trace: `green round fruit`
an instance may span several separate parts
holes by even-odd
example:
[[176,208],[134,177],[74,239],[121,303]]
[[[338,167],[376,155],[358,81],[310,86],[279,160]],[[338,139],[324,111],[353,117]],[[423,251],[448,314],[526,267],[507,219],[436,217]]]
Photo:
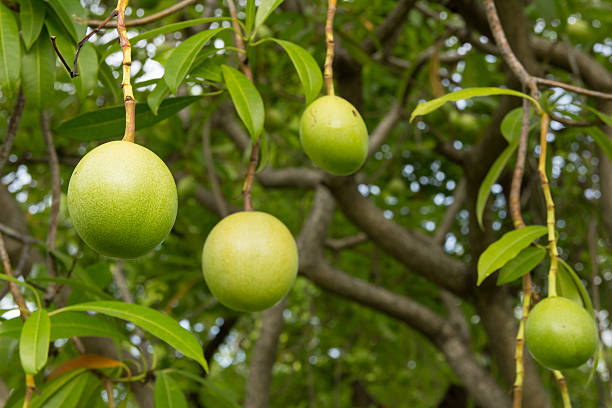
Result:
[[68,188],[68,208],[75,229],[86,244],[102,255],[120,258],[135,258],[143,255],[152,250],[164,240],[174,225],[178,206],[176,185],[170,171],[161,159],[147,148],[131,142],[114,141],[100,145],[85,155],[77,165],[71,177]]
[[594,320],[586,310],[571,300],[561,297],[549,297],[537,304],[528,316],[525,328],[525,338],[529,351],[536,361],[550,369],[559,370],[578,367],[587,361],[595,352],[598,341],[597,329]]
[[273,216],[262,212],[249,211],[235,213],[221,220],[212,230],[208,236],[203,247],[202,264],[205,281],[213,295],[224,305],[237,311],[259,311],[271,307],[283,298],[291,288],[296,278],[298,267],[298,253],[295,241],[291,233],[283,223]]
[[347,101],[337,96],[323,96],[309,105],[303,114],[300,123],[300,138],[304,150],[309,157],[316,165],[330,173],[337,175],[348,175],[358,170],[364,164],[368,150],[368,132],[366,126],[357,109]]

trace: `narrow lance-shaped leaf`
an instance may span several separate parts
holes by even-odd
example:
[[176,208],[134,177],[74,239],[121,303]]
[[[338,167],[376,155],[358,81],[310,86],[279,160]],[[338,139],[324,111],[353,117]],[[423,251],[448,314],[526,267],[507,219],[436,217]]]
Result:
[[[64,122],[58,127],[55,130],[59,135],[82,141],[89,141],[119,137],[124,133],[125,119],[125,113],[124,106],[121,105],[88,112]],[[173,98],[164,100],[160,106],[156,116],[146,104],[136,104],[136,121],[139,130],[149,127],[169,117],[178,112],[187,106],[200,99],[199,95],[186,97]]]
[[51,44],[48,40],[48,34],[45,29],[30,50],[24,54],[23,58],[22,79],[23,91],[27,101],[36,107],[41,110],[55,103],[53,96],[55,76],[55,55]]
[[505,234],[497,241],[491,244],[480,256],[477,267],[478,271],[478,279],[477,284],[480,285],[484,279],[497,270],[505,265],[509,261],[517,256],[522,250],[528,246],[535,240],[547,233],[547,228],[544,226],[528,226],[520,229],[511,231]]
[[522,251],[513,259],[501,268],[497,282],[497,286],[512,282],[533,270],[546,256],[546,250],[542,248],[530,246]]
[[162,371],[157,373],[154,391],[154,400],[156,408],[187,408],[187,402],[182,392],[175,381],[171,377],[168,373]]
[[51,8],[55,14],[61,22],[64,28],[75,42],[79,42],[79,37],[73,20],[70,12],[67,7],[65,0],[44,0]]
[[534,103],[539,112],[541,110],[540,106],[536,100],[524,93],[504,88],[482,87],[484,88],[470,88],[450,93],[438,98],[425,102],[419,103],[412,113],[411,112],[410,121],[411,121],[417,116],[429,114],[439,108],[447,102],[455,102],[459,100],[485,96],[498,95],[508,95],[526,98]]
[[249,79],[243,74],[234,68],[223,64],[222,71],[224,80],[229,92],[234,105],[239,116],[245,125],[254,144],[263,129],[265,111],[262,98],[257,89]]
[[483,217],[484,209],[493,185],[497,180],[505,167],[508,161],[518,146],[518,140],[516,140],[508,146],[496,160],[485,177],[479,189],[476,208],[476,214],[478,223],[481,229],[483,229]]
[[21,50],[18,25],[13,12],[0,2],[0,86],[7,93],[11,94],[15,90],[19,80],[21,68]]
[[164,99],[170,92],[170,90],[164,78],[160,78],[152,92],[150,92],[147,98],[147,103],[151,111],[157,116],[159,107]]
[[557,271],[556,278],[556,289],[558,295],[569,299],[573,301],[583,307],[583,303],[581,295],[575,283],[571,276],[570,272],[567,271],[563,264],[559,264]]
[[252,32],[255,20],[255,11],[256,9],[255,4],[255,0],[247,0],[246,7],[246,18],[245,20],[246,32],[248,36]]
[[19,351],[21,363],[24,370],[27,374],[35,375],[47,362],[49,346],[51,325],[48,313],[45,309],[40,309],[32,312],[24,324],[21,333],[19,347]]
[[303,87],[306,99],[306,104],[310,104],[318,95],[321,89],[323,82],[323,78],[319,66],[312,56],[305,50],[301,47],[288,41],[274,39],[275,42],[283,47],[289,56],[297,72]]
[[28,51],[40,35],[43,25],[45,14],[45,7],[42,0],[21,0],[20,7],[20,16],[22,37],[27,51]]
[[73,380],[67,383],[62,387],[46,401],[42,407],[47,408],[79,408],[78,403],[89,382],[89,380],[93,374],[87,372],[78,376]]
[[190,70],[199,52],[206,43],[215,35],[221,31],[228,29],[223,27],[221,28],[205,30],[195,35],[190,37],[173,50],[169,56],[168,61],[165,67],[165,72],[163,77],[172,92],[176,93],[178,87]]
[[511,143],[515,140],[519,138],[522,124],[523,109],[519,107],[514,109],[507,114],[502,121],[500,128],[502,134],[508,143]]
[[89,302],[65,307],[52,313],[55,314],[71,311],[89,311],[99,313],[129,321],[149,332],[187,356],[195,360],[208,370],[207,364],[204,358],[202,347],[194,335],[179,325],[178,323],[168,316],[155,310],[140,305],[132,304],[128,304],[116,301],[99,301],[97,302]]
[[596,127],[590,127],[586,129],[588,134],[592,137],[611,162],[612,160],[612,142],[608,136],[600,129]]
[[269,16],[279,5],[283,3],[284,0],[261,0],[260,4],[257,10],[255,18],[255,24],[253,34],[254,35],[260,25],[264,23]]

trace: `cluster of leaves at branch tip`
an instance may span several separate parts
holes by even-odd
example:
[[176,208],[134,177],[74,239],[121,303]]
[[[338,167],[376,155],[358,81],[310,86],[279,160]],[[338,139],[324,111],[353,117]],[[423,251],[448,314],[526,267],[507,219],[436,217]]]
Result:
[[298,252],[296,243],[291,233],[283,223],[275,217],[263,212],[245,211],[233,214],[220,221],[209,234],[203,247],[202,262],[204,278],[210,290],[223,305],[238,311],[258,311],[266,309],[277,303],[289,292],[297,276],[298,264]]
[[68,188],[68,207],[75,230],[87,245],[102,255],[120,258],[134,258],[144,255],[160,244],[172,229],[176,218],[178,205],[177,189],[171,172],[160,158],[147,148],[131,142],[123,141],[112,141],[99,146],[88,153],[77,165],[71,177]]
[[328,95],[316,100],[308,106],[302,116],[300,123],[300,138],[304,151],[315,164],[324,170],[335,175],[348,175],[354,173],[362,166],[366,159],[368,150],[368,132],[365,124],[361,116],[355,107],[347,101],[339,97]]
[[548,297],[536,305],[530,313],[527,319],[525,329],[525,339],[527,347],[534,359],[544,366],[554,370],[559,370],[575,368],[585,363],[596,352],[598,341],[597,328],[592,317],[582,306],[566,297]]

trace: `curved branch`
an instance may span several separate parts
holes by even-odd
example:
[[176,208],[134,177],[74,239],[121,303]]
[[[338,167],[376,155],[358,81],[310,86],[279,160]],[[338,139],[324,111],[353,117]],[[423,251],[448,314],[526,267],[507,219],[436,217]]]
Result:
[[[179,11],[195,3],[198,0],[183,0],[172,6],[159,12],[153,14],[149,16],[136,19],[130,20],[125,21],[125,26],[128,27],[145,25],[154,22]],[[88,20],[78,19],[76,20],[82,23],[86,23],[90,27],[96,27],[100,25],[104,20]],[[113,28],[117,27],[117,22],[108,22],[107,27]]]

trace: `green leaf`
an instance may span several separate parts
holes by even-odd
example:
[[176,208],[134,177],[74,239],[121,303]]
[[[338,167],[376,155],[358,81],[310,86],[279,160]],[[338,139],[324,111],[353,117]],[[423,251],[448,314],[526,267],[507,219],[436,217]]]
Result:
[[121,91],[118,80],[112,75],[112,70],[108,64],[104,63],[99,65],[99,77],[105,90],[110,91],[114,103],[118,103],[122,100],[122,96]]
[[48,35],[45,29],[30,50],[23,55],[22,80],[23,91],[28,103],[33,105],[40,110],[53,105],[57,102],[53,99],[55,75],[55,55],[51,43],[48,39]]
[[205,30],[195,35],[190,37],[173,50],[169,56],[165,68],[165,72],[163,77],[172,92],[176,93],[178,87],[185,78],[192,66],[199,52],[206,43],[215,35],[229,28],[221,27],[221,28]]
[[493,164],[484,179],[479,189],[476,208],[476,214],[478,223],[481,229],[484,229],[483,222],[483,215],[485,207],[493,185],[497,180],[505,167],[508,161],[518,146],[518,140],[516,140],[507,147],[500,155]]
[[25,322],[22,329],[20,338],[19,349],[21,364],[26,374],[30,374],[35,375],[46,364],[48,356],[50,336],[50,331],[51,325],[48,313],[45,309],[39,309],[32,313]]
[[565,261],[559,257],[558,259],[559,265],[564,267],[565,270],[574,282],[575,287],[578,291],[583,302],[585,307],[594,318],[597,322],[593,307],[592,302],[589,295],[581,281],[580,278],[571,266]]
[[68,306],[51,313],[56,314],[63,313],[69,311],[88,311],[95,312],[123,319],[131,322],[154,335],[188,357],[192,358],[202,365],[207,372],[208,368],[203,355],[202,347],[194,335],[182,327],[170,317],[164,314],[143,306],[134,304],[128,304],[116,301],[97,301]]
[[502,121],[500,128],[502,135],[506,139],[508,143],[511,143],[519,138],[522,125],[523,108],[519,107],[514,109],[507,114]]
[[[75,23],[73,19],[70,11],[65,0],[44,0],[51,8],[55,14],[61,22],[64,28],[75,42],[75,43],[80,40],[76,30]],[[55,33],[51,32],[50,35],[56,35]]]
[[[118,138],[123,134],[125,123],[125,113],[124,106],[121,105],[88,112],[64,122],[55,129],[58,135],[82,141],[90,141],[103,139]],[[136,104],[136,125],[139,130],[149,127],[173,115],[194,102],[200,99],[199,95],[185,97],[173,98],[164,100],[161,104],[156,116],[147,105],[141,104]]]
[[610,127],[612,127],[612,117],[589,106],[584,106],[584,108],[585,108],[592,112],[603,122]]
[[585,129],[588,133],[595,141],[604,153],[608,157],[611,162],[612,160],[612,142],[608,136],[599,128],[593,126]]
[[560,266],[557,270],[556,279],[556,288],[558,295],[569,299],[573,301],[582,307],[584,305],[582,300],[581,295],[571,275],[563,265],[561,262],[559,265]]
[[25,44],[26,50],[29,50],[41,33],[45,16],[45,8],[44,3],[40,0],[21,0],[20,5],[20,14],[22,38]]
[[187,408],[187,402],[182,392],[175,381],[171,377],[168,373],[161,371],[157,373],[154,390],[154,398],[155,408]]
[[262,0],[257,10],[255,18],[255,24],[253,33],[254,35],[260,25],[264,23],[269,16],[284,0]]
[[447,102],[455,102],[459,100],[485,96],[498,95],[508,95],[526,98],[534,103],[539,113],[541,110],[540,106],[537,101],[528,95],[511,89],[487,87],[483,87],[481,88],[470,88],[450,93],[438,98],[425,102],[419,103],[411,114],[410,121],[412,122],[416,116],[425,115],[435,111]]
[[221,69],[220,65],[213,59],[207,58],[200,64],[195,67],[190,73],[190,78],[197,77],[207,80],[218,82],[222,82],[223,80]]
[[[75,80],[75,85],[77,89],[77,92],[81,100],[85,100],[90,91],[96,87],[98,83],[98,67],[99,67],[97,54],[92,44],[88,43],[82,47],[77,64],[78,66],[79,76]],[[115,81],[115,87],[119,88],[119,82]]]
[[306,98],[306,104],[310,104],[318,95],[321,89],[323,82],[321,71],[317,63],[311,55],[301,47],[291,42],[275,39],[271,40],[282,46],[288,54],[297,72],[303,87]]
[[86,372],[67,383],[62,387],[45,402],[44,407],[47,408],[77,408],[80,399],[87,386],[89,385],[92,378],[99,382],[93,374]]
[[21,67],[21,50],[18,25],[14,15],[7,7],[0,3],[0,86],[7,94],[12,94],[16,88],[16,86],[19,82]]
[[[54,341],[58,339],[74,337],[107,337],[119,340],[127,340],[126,336],[115,328],[103,320],[80,312],[68,312],[50,316],[51,327],[50,336],[50,341]],[[0,322],[0,338],[8,338],[19,339],[23,326],[23,321],[18,317],[6,321]]]
[[528,226],[520,229],[511,231],[503,235],[501,239],[491,244],[480,256],[478,262],[478,278],[477,285],[481,284],[483,280],[498,269],[502,267],[509,261],[516,257],[521,251],[532,243],[536,239],[546,234],[548,229],[544,226]]
[[[141,40],[145,40],[157,37],[159,35],[177,31],[194,26],[194,25],[207,24],[212,22],[225,21],[231,20],[231,17],[213,17],[211,18],[204,18],[189,20],[182,22],[166,25],[161,27],[146,31],[134,37],[130,38],[130,42],[134,44]],[[105,59],[110,54],[121,49],[117,40],[115,39],[110,41],[111,45],[103,54],[105,56],[101,59]]]
[[240,408],[240,405],[236,402],[223,390],[213,383],[210,379],[195,375],[187,371],[174,369],[170,369],[174,374],[178,374],[204,385],[204,389],[203,392],[205,396],[205,400],[210,402],[210,404],[216,408]]
[[159,107],[164,99],[170,92],[167,84],[164,78],[160,78],[157,82],[157,84],[151,93],[150,92],[147,98],[147,103],[151,111],[157,116]]
[[257,139],[263,130],[265,112],[262,98],[254,84],[243,74],[234,68],[226,65],[221,66],[224,80],[229,92],[234,105],[239,116],[245,125],[254,144]]
[[36,282],[54,282],[63,285],[68,286],[85,291],[94,295],[102,299],[113,299],[112,296],[87,283],[80,281],[72,279],[60,278],[49,277],[39,276],[41,277],[32,278],[31,281]]
[[247,0],[246,7],[246,17],[245,21],[246,25],[246,35],[249,36],[251,35],[254,23],[255,17],[255,11],[256,9],[255,4],[255,0]]
[[498,277],[497,284],[499,286],[513,281],[532,271],[546,256],[546,250],[542,248],[530,246],[521,251],[518,256],[511,260],[505,265],[501,269]]
[[[60,389],[65,385],[71,382],[76,377],[84,372],[85,368],[80,368],[71,371],[49,382],[43,384],[40,390],[40,394],[34,393],[31,403],[31,408],[39,408],[46,407],[45,403]],[[15,403],[6,408],[21,408],[23,403],[24,398],[23,397]]]
[[266,132],[262,132],[260,139],[259,158],[257,167],[256,172],[257,173],[261,172],[265,168],[269,161],[270,152],[269,139]]

